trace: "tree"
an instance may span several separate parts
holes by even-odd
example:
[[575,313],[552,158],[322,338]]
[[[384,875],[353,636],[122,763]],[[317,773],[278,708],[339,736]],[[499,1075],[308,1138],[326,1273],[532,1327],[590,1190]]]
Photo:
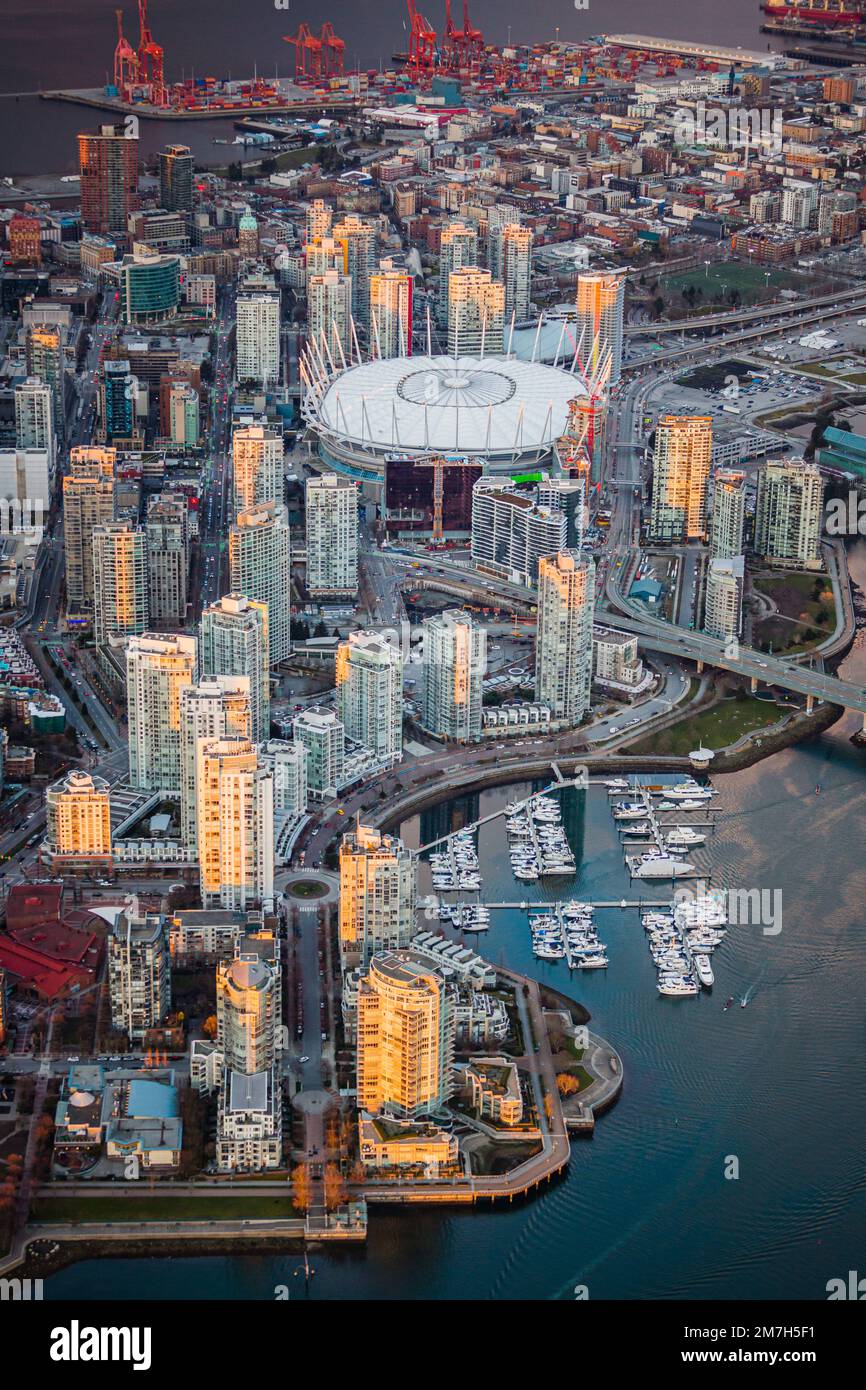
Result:
[[558,1088],[560,1095],[565,1096],[573,1095],[578,1092],[580,1088],[578,1080],[574,1077],[567,1073],[559,1073],[556,1079]]
[[312,1203],[312,1183],[308,1164],[303,1163],[295,1167],[292,1173],[293,1201],[297,1211],[307,1211]]
[[212,1039],[216,1037],[217,1029],[217,1019],[216,1015],[210,1015],[205,1020],[202,1026],[202,1030],[206,1038]]
[[345,1204],[348,1198],[348,1190],[347,1185],[339,1168],[336,1164],[330,1163],[325,1166],[324,1177],[324,1194],[326,1210],[332,1211]]

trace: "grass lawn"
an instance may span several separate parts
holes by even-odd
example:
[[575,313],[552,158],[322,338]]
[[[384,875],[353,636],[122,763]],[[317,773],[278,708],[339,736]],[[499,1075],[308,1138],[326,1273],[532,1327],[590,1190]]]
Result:
[[[316,152],[315,144],[297,149],[286,151],[273,155],[263,154],[261,159],[243,163],[243,173],[261,173],[261,165],[264,160],[273,159],[279,172],[315,162]],[[217,175],[224,177],[228,177],[228,165],[214,170]],[[237,146],[239,151],[243,150],[243,146]],[[242,154],[238,157],[242,160]]]
[[716,750],[734,743],[746,733],[773,725],[783,716],[778,706],[752,698],[742,700],[730,699],[681,721],[672,727],[659,731],[631,746],[629,751],[635,753],[654,753],[662,755],[684,756],[700,745]]
[[230,1220],[246,1218],[288,1218],[296,1216],[287,1185],[287,1197],[265,1196],[256,1193],[247,1198],[236,1194],[204,1197],[160,1195],[152,1198],[113,1198],[99,1195],[41,1198],[31,1205],[31,1219],[37,1221],[56,1222],[100,1222]]
[[812,362],[803,365],[797,364],[797,371],[803,374],[833,381],[840,381],[852,385],[859,386],[866,385],[866,370],[857,370],[840,364],[851,361],[849,357],[837,359],[840,365],[835,365],[833,358],[826,363]]
[[300,881],[290,885],[288,890],[289,896],[301,899],[314,899],[324,897],[329,891],[327,884],[321,881],[313,880],[308,882]]
[[[763,267],[745,262],[728,261],[664,277],[660,282],[659,292],[664,296],[668,294],[680,295],[691,287],[702,292],[703,300],[728,303],[729,291],[739,291],[740,303],[745,304],[763,302],[775,298],[781,289],[802,288],[802,278],[784,270],[770,270],[768,281]],[[702,302],[698,298],[696,306]]]
[[769,617],[755,623],[753,635],[755,645],[759,650],[789,653],[806,650],[831,635],[835,627],[836,611],[831,581],[826,574],[813,572],[772,573],[755,575],[754,589],[772,599],[778,611]]
[[586,1049],[582,1047],[578,1047],[573,1038],[567,1036],[563,1039],[561,1050],[566,1052],[578,1062],[582,1061]]

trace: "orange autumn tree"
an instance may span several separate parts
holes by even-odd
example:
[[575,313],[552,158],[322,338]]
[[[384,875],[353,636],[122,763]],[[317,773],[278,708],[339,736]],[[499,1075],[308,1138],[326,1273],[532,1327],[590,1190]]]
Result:
[[308,1164],[301,1163],[295,1167],[292,1174],[293,1200],[296,1209],[303,1211],[309,1210],[312,1200],[312,1183]]
[[326,1209],[330,1211],[335,1210],[346,1202],[348,1198],[348,1189],[345,1181],[337,1165],[329,1163],[325,1166],[324,1179],[324,1192]]

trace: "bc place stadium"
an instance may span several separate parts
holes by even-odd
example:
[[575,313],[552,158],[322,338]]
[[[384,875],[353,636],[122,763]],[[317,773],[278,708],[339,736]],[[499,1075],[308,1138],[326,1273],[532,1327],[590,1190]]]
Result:
[[322,465],[365,483],[382,483],[386,459],[397,456],[408,459],[432,454],[476,458],[489,473],[541,465],[552,458],[555,442],[566,433],[567,422],[586,400],[586,387],[580,376],[559,368],[503,356],[478,358],[429,355],[375,360],[335,369],[307,359],[302,415],[315,441],[313,447]]

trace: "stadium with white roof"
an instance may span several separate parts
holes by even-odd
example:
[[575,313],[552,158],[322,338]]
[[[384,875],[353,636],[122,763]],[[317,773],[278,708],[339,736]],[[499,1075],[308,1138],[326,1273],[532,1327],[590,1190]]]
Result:
[[367,482],[381,482],[386,456],[417,457],[432,454],[475,457],[485,462],[489,471],[543,464],[551,458],[555,441],[565,433],[570,403],[587,393],[581,377],[569,371],[512,357],[457,358],[434,356],[392,358],[334,368],[308,356],[302,414],[316,440],[319,458],[325,466]]

